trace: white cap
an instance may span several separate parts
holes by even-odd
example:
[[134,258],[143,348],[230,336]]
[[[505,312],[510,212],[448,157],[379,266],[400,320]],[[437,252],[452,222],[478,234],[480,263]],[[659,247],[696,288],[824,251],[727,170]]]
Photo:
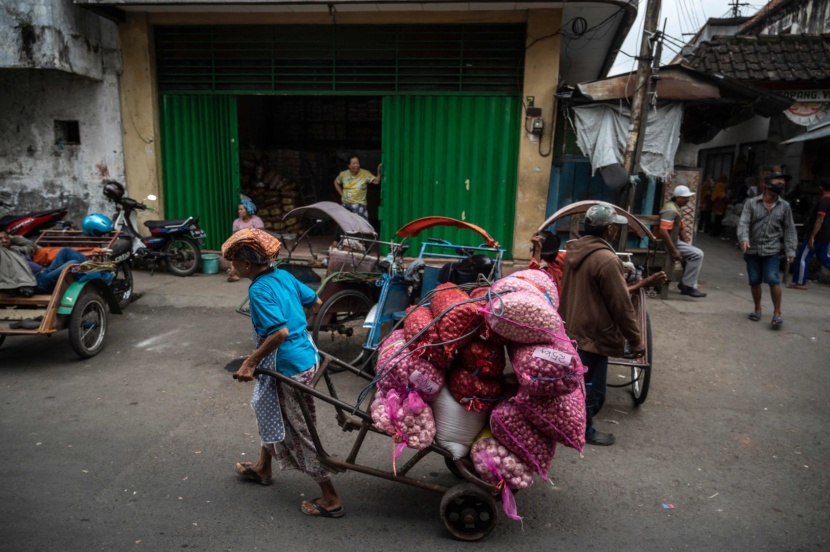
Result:
[[682,198],[691,197],[697,195],[684,185],[679,185],[674,188],[672,195],[675,197]]

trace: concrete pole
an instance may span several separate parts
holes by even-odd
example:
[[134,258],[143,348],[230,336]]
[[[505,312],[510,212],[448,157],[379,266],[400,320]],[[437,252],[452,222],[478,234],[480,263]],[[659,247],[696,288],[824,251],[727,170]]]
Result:
[[[627,174],[633,175],[641,148],[641,134],[647,111],[647,99],[651,79],[652,45],[650,40],[656,34],[661,5],[661,0],[648,0],[640,51],[638,58],[638,68],[636,76],[630,119],[629,131],[624,156],[624,168]],[[633,187],[629,191],[625,209],[631,211],[635,195]]]

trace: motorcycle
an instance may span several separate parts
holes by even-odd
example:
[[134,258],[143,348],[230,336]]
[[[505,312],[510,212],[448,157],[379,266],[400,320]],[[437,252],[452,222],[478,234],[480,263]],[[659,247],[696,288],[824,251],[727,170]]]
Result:
[[174,220],[146,221],[143,225],[150,230],[150,237],[141,236],[135,226],[136,212],[140,210],[156,211],[153,207],[147,205],[143,202],[156,200],[155,195],[149,195],[145,200],[140,202],[126,196],[122,185],[114,181],[105,183],[104,192],[105,197],[116,205],[116,213],[113,224],[113,230],[120,231],[131,243],[130,255],[134,258],[150,260],[154,262],[163,261],[169,272],[175,275],[185,277],[193,274],[201,264],[201,250],[206,234],[198,225],[198,217],[190,217]]
[[[7,215],[0,218],[0,229],[7,231],[12,236],[22,236],[28,238],[36,238],[39,234],[41,230],[52,228],[60,224],[65,225],[71,224],[63,220],[67,214],[67,209],[54,209],[45,211],[33,212],[22,215]],[[0,206],[12,207],[10,205],[0,200]]]

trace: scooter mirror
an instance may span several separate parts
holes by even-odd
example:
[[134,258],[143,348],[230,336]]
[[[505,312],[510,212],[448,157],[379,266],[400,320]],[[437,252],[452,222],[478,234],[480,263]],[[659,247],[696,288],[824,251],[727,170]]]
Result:
[[146,199],[151,201],[155,201],[157,198],[158,197],[152,194],[151,194],[149,195],[148,195]]

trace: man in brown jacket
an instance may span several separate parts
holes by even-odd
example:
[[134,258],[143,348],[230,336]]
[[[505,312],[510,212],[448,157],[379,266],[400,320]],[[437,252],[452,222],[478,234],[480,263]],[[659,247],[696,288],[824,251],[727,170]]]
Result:
[[622,356],[626,340],[630,343],[633,353],[641,355],[643,348],[639,325],[624,276],[623,265],[610,244],[617,236],[620,224],[627,223],[625,218],[617,215],[613,207],[607,204],[598,204],[589,208],[585,216],[585,227],[582,238],[566,243],[566,257],[559,311],[564,321],[568,335],[577,342],[577,347],[582,363],[589,369],[585,375],[586,393],[586,442],[595,445],[612,445],[615,440],[613,434],[600,432],[593,427],[593,417],[599,413],[605,400],[608,356]]

